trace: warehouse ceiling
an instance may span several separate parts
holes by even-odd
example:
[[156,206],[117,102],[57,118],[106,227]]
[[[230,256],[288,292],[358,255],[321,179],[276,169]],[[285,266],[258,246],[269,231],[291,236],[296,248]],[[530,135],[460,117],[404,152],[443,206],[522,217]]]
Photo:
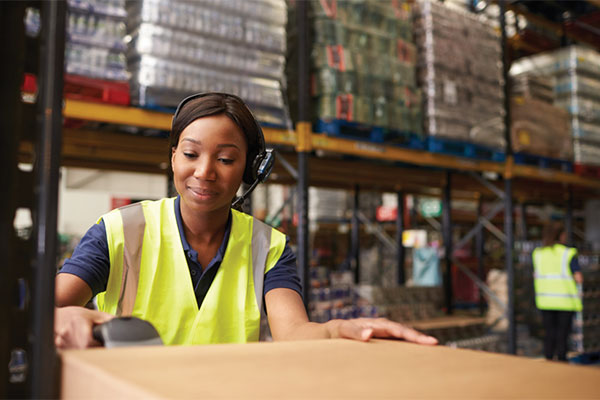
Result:
[[600,51],[600,0],[578,1],[558,0],[534,1],[516,0],[507,2],[507,9],[513,11],[519,16],[519,20],[515,22],[516,34],[509,39],[514,50],[510,57],[513,59],[543,51],[551,50],[566,45],[576,43],[592,47]]

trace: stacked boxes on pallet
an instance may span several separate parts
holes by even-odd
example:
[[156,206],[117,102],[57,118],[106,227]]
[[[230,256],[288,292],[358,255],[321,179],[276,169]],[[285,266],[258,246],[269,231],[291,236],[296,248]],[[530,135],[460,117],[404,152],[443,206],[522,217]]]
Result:
[[511,134],[513,151],[566,160],[571,160],[573,153],[571,142],[571,132],[568,112],[547,102],[528,97],[519,96],[511,98]]
[[288,119],[282,91],[285,84],[284,72],[286,43],[285,28],[287,15],[285,0],[217,0],[199,2],[179,0],[141,0],[128,4],[128,30],[132,38],[128,51],[128,60],[131,73],[132,103],[149,108],[175,107],[183,97],[197,92],[216,91],[237,94],[247,101],[260,121],[279,126],[287,126]]
[[554,104],[568,112],[572,133],[574,162],[583,164],[600,166],[600,54],[596,51],[578,46],[570,46],[562,49],[532,56],[517,60],[511,68],[511,75],[516,77],[524,75],[542,76],[552,78],[555,97]]
[[[416,50],[412,40],[411,8],[404,2],[385,2],[374,0],[348,1],[324,0],[312,0],[311,4],[310,21],[312,27],[311,74],[311,91],[314,107],[313,111],[314,119],[330,123],[332,119],[344,126],[357,126],[343,123],[350,121],[364,126],[364,138],[376,141],[393,141],[400,134],[412,133],[420,135],[422,131],[420,91],[416,88],[415,72]],[[368,126],[381,127],[381,134],[374,138]],[[292,71],[294,63],[290,60],[290,81],[297,75]],[[347,135],[357,136],[358,130],[349,129]],[[346,133],[345,132],[324,130],[330,133]]]
[[128,77],[125,53],[126,49],[125,37],[126,33],[125,18],[126,20],[125,0],[68,0],[65,58],[65,70],[67,74],[72,74],[91,78],[121,81],[127,81]]
[[468,12],[449,8],[440,3],[427,0],[418,3],[415,25],[415,34],[418,51],[418,79],[424,94],[424,111],[425,133],[432,137],[476,143],[503,151],[505,145],[504,134],[503,86],[500,37],[494,27],[488,22]]

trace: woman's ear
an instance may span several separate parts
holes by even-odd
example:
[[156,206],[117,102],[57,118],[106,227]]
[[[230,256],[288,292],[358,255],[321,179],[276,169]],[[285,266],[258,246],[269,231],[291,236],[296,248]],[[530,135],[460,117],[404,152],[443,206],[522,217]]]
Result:
[[176,150],[177,149],[174,145],[171,149],[172,150],[171,161],[171,166],[172,172],[174,169],[174,165]]

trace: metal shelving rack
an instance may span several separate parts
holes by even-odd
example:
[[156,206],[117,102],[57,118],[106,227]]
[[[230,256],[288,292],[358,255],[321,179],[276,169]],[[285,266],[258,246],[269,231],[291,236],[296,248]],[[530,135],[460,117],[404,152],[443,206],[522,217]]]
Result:
[[[1,244],[9,262],[4,264],[0,281],[3,327],[11,326],[12,321],[21,321],[17,329],[0,331],[0,361],[6,377],[10,354],[4,350],[14,348],[16,337],[32,326],[35,330],[31,348],[29,390],[23,386],[0,387],[0,394],[15,397],[28,392],[32,397],[51,397],[55,379],[40,372],[53,370],[56,361],[52,341],[52,302],[56,221],[55,217],[58,165],[62,155],[62,165],[159,173],[166,173],[166,139],[80,129],[63,129],[62,146],[60,131],[60,107],[62,48],[64,29],[64,9],[61,2],[42,2],[42,24],[54,27],[44,34],[38,117],[40,121],[38,139],[2,135],[2,179],[11,195],[3,197],[2,236],[10,238]],[[296,185],[298,216],[298,266],[303,283],[309,281],[308,234],[308,185],[343,187],[352,190],[374,187],[397,193],[400,206],[407,193],[424,193],[441,196],[444,209],[442,228],[446,245],[446,299],[448,311],[452,311],[450,263],[457,263],[452,257],[452,231],[451,200],[466,191],[478,193],[472,198],[481,202],[499,197],[492,214],[482,215],[480,206],[475,226],[459,243],[476,237],[481,270],[483,229],[499,211],[504,210],[505,246],[507,254],[511,254],[513,245],[513,197],[522,202],[557,198],[566,204],[567,226],[572,226],[572,209],[577,201],[600,194],[600,181],[564,172],[514,164],[509,143],[506,162],[482,161],[391,146],[330,137],[313,133],[309,116],[309,97],[307,92],[299,91],[299,120],[294,131],[264,128],[266,142],[279,147],[289,168],[278,167],[274,174],[275,181]],[[65,99],[61,117],[169,131],[171,123],[170,114],[127,107]],[[1,122],[5,132],[20,132],[20,109],[18,82],[23,71],[19,63],[22,59],[23,37],[16,35],[7,48],[15,54],[12,63],[2,64],[2,77],[15,76],[13,80],[3,79],[1,95],[4,117]],[[309,88],[307,2],[297,2],[298,34],[299,62],[299,87]],[[34,210],[35,241],[24,245],[15,238],[12,223],[19,200]],[[32,307],[16,311],[9,294],[23,277],[35,281]],[[0,6],[1,30],[5,33],[20,29],[21,14],[28,3],[20,3],[18,11],[4,2]],[[398,249],[399,285],[404,283],[404,254],[401,239],[404,212],[398,212],[396,242]],[[314,156],[315,150],[360,157],[362,161],[328,160]],[[11,265],[29,265],[28,254],[35,254],[34,274],[19,276]],[[514,311],[510,302],[506,311],[510,322],[509,350],[515,352]],[[35,162],[35,175],[16,170],[17,160]],[[36,201],[20,198],[18,188],[35,187]],[[502,178],[491,183],[482,178],[482,174],[491,172]],[[512,257],[506,257],[507,271],[512,272]],[[354,236],[358,235],[359,218],[354,218]],[[304,285],[304,299],[308,300],[308,285]],[[30,317],[33,322],[30,326],[24,321]],[[328,168],[336,171],[327,173]]]
[[[11,39],[5,42],[4,55],[10,61],[1,64],[2,87],[0,91],[2,118],[1,157],[2,183],[5,190],[1,203],[2,254],[6,258],[0,270],[1,297],[0,362],[3,374],[0,384],[0,398],[55,398],[58,394],[58,359],[54,345],[54,278],[56,271],[58,180],[61,147],[63,68],[65,33],[65,2],[14,1],[0,3],[0,27],[3,37]],[[27,105],[21,101],[21,86],[24,72],[37,72],[39,88],[36,105]],[[20,170],[17,164],[19,143],[27,139],[34,151],[33,171]],[[41,29],[37,38],[28,38],[25,33],[24,19],[28,8],[39,10]],[[28,212],[32,220],[32,226],[25,233],[17,234],[14,222],[18,209]]]

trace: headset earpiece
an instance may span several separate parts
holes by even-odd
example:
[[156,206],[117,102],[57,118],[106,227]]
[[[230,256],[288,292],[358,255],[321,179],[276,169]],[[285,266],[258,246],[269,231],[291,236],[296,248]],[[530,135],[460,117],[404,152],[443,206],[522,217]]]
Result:
[[275,160],[275,156],[272,149],[266,149],[263,157],[261,157],[259,161],[258,156],[256,160],[254,161],[259,163],[254,171],[256,171],[256,175],[255,179],[263,183],[267,180],[273,168]]

